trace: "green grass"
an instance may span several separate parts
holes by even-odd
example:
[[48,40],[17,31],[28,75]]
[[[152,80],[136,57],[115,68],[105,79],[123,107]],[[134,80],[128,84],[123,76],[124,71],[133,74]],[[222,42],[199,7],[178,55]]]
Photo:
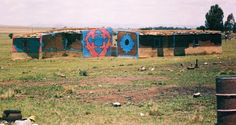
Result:
[[[90,124],[102,125],[119,124],[127,124],[136,125],[141,124],[154,125],[158,124],[163,125],[183,125],[196,124],[211,125],[216,123],[216,102],[214,92],[216,75],[232,75],[236,74],[236,55],[234,51],[236,50],[236,40],[223,42],[223,55],[206,55],[178,57],[155,58],[141,59],[138,60],[132,59],[110,58],[96,59],[75,58],[65,57],[55,59],[33,60],[25,60],[11,61],[11,41],[8,37],[8,34],[0,34],[0,112],[6,109],[20,109],[25,117],[32,115],[37,117],[36,123],[51,125],[59,124],[63,125]],[[127,95],[131,92],[136,92],[137,95],[140,90],[158,88],[160,91],[153,95],[154,97],[150,99],[135,101],[125,101],[120,108],[114,108],[109,100],[99,101],[90,101],[101,96],[122,96]],[[197,58],[200,64],[200,69],[188,70],[185,68],[192,63],[194,64]],[[137,70],[142,66],[148,67],[155,67],[154,71],[147,70],[142,72]],[[192,93],[199,91],[204,95],[199,98],[193,98]],[[213,62],[218,62],[222,61],[223,65],[213,65]],[[153,80],[158,77],[164,78],[159,80]],[[203,65],[204,62],[208,62],[208,65]],[[135,80],[126,80],[131,77]],[[184,69],[180,64],[186,65]],[[143,79],[134,79],[136,78],[145,78]],[[141,117],[140,113],[145,115]]]

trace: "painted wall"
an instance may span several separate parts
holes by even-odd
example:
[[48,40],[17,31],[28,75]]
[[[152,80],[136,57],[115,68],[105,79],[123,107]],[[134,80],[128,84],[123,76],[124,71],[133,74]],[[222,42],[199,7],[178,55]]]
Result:
[[146,57],[165,56],[181,56],[195,54],[195,55],[210,54],[217,54],[222,53],[221,42],[222,42],[221,38],[221,34],[203,34],[201,35],[182,35],[162,36],[152,36],[146,35],[140,36],[140,41],[139,56],[142,57]]
[[13,52],[17,52],[32,53],[38,53],[39,51],[40,43],[39,38],[14,38],[13,41]]
[[12,58],[15,59],[24,59],[33,58],[37,58],[39,57],[40,45],[40,39],[38,38],[13,38],[12,54]]
[[110,28],[100,28],[98,29],[94,29],[82,32],[83,38],[82,42],[83,48],[83,56],[86,57],[100,57],[111,56],[112,37],[112,29]]
[[135,32],[130,32],[120,31],[119,33],[118,31],[117,40],[117,48],[118,56],[133,57],[139,58],[138,57],[139,41],[139,33]]
[[78,57],[82,55],[82,47],[81,40],[82,34],[78,33],[53,33],[49,34],[44,34],[42,37],[42,44],[43,58],[58,57],[67,56],[71,56]]

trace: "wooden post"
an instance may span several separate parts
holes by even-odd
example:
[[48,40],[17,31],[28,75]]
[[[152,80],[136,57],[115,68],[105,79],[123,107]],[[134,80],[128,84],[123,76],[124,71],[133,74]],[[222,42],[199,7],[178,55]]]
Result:
[[175,52],[176,40],[175,33],[173,36],[173,52],[174,50],[173,54],[175,57]]
[[42,35],[43,37],[42,33],[40,36],[40,40],[39,53],[39,59],[42,59],[43,58],[42,47],[42,42],[43,44],[42,39]]

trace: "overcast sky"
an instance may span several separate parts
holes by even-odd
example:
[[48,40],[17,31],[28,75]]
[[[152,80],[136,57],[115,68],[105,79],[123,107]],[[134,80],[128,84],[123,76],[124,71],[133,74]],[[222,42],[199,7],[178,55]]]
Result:
[[219,4],[224,11],[225,19],[229,13],[233,13],[236,19],[236,0],[1,0],[0,7],[0,25],[12,25],[35,26],[63,26],[86,27],[98,27],[102,26],[121,27],[134,27],[157,26],[185,26],[192,27],[202,25],[204,25],[205,15],[213,4]]

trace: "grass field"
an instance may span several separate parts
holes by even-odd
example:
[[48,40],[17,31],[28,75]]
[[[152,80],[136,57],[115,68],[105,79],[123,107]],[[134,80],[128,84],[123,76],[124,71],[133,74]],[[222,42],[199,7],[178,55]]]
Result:
[[[0,34],[0,112],[6,109],[20,109],[25,117],[32,115],[36,116],[36,123],[43,125],[84,125],[88,124],[103,125],[109,125],[113,124],[122,125],[187,125],[192,124],[211,125],[216,123],[215,77],[221,75],[236,75],[236,40],[223,42],[223,55],[208,55],[177,57],[155,58],[141,59],[137,60],[133,59],[109,58],[98,59],[70,58],[71,57],[39,60],[12,61],[10,52],[11,48],[11,41],[6,34]],[[193,70],[187,70],[187,66],[194,64],[196,59],[199,59],[200,68]],[[203,97],[193,98],[192,96],[194,92],[201,92]],[[117,101],[122,103],[121,107],[113,107],[111,103]],[[145,71],[137,71],[142,65],[148,69]],[[203,64],[207,62],[208,66]],[[154,68],[153,72],[150,68]]]

